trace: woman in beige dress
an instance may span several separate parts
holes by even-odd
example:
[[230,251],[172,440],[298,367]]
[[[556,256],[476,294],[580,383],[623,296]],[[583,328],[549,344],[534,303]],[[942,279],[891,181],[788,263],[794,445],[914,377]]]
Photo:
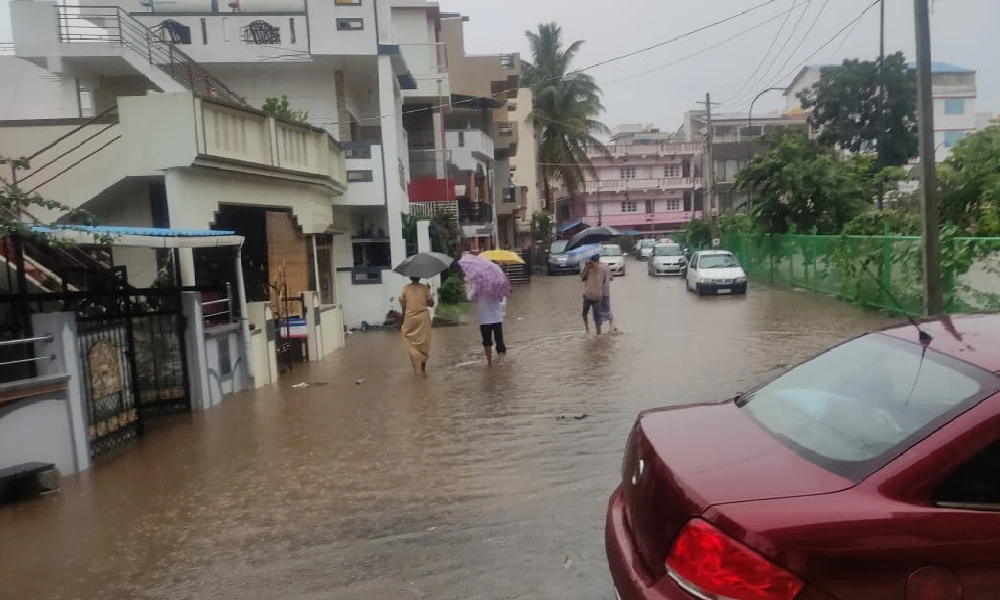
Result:
[[421,284],[419,278],[411,277],[411,283],[404,287],[400,297],[403,319],[401,328],[404,342],[409,353],[414,372],[419,368],[425,373],[431,345],[431,334],[432,322],[429,308],[435,304],[429,285]]

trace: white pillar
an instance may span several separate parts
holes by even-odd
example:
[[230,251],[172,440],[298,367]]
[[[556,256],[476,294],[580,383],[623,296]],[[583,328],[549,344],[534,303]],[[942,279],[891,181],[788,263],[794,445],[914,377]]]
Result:
[[241,257],[241,249],[237,249],[235,260],[236,288],[240,313],[240,319],[241,331],[244,347],[244,354],[247,378],[253,382],[255,375],[252,341],[250,329],[250,325]]
[[187,364],[193,410],[206,410],[212,406],[212,400],[209,386],[207,354],[205,340],[204,320],[200,292],[182,292],[182,306],[183,314],[187,322],[187,327],[184,334],[187,358]]

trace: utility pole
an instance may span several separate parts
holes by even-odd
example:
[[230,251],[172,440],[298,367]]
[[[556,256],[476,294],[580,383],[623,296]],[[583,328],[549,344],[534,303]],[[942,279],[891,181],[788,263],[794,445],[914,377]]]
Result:
[[[880,41],[879,64],[879,75],[880,79],[878,108],[879,112],[879,122],[877,130],[877,169],[881,171],[884,167],[883,134],[885,127],[885,109],[887,89],[886,84],[885,53],[885,0],[880,0]],[[884,209],[884,184],[880,181],[878,189],[878,208],[880,212]]]
[[937,186],[934,135],[931,57],[931,48],[928,0],[914,0],[916,33],[920,163],[921,180],[922,232],[924,292],[924,310],[927,317],[943,314],[943,303],[940,241],[939,236]]
[[706,127],[707,159],[708,165],[706,171],[706,200],[710,217],[713,224],[717,223],[718,218],[717,209],[717,201],[714,191],[714,171],[713,142],[712,109],[713,104],[711,101],[710,93],[706,93],[705,101],[698,104],[705,104],[706,112]]

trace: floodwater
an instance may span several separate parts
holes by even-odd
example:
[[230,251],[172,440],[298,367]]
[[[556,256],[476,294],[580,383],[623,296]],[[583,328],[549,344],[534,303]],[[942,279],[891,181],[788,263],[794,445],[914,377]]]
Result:
[[680,279],[648,279],[643,265],[630,260],[629,275],[612,283],[617,335],[585,338],[579,317],[581,285],[576,277],[536,278],[511,296],[505,333],[510,355],[503,367],[485,368],[475,326],[436,330],[429,374],[414,377],[397,333],[350,335],[348,347],[321,364],[296,367],[279,386],[237,396],[208,413],[178,417],[153,427],[145,438],[81,476],[64,478],[61,493],[0,509],[0,597],[6,600],[120,598],[240,600],[513,599],[605,600],[614,598],[604,558],[603,527],[607,497],[619,479],[621,451],[636,412],[652,406],[726,398],[833,343],[884,322],[882,318],[813,294],[752,285],[747,297],[698,298],[685,292]]

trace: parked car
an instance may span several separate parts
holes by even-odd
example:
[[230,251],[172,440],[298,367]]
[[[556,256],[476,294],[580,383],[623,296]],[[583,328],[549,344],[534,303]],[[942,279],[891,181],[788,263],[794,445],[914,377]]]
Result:
[[604,244],[601,248],[601,253],[600,262],[606,264],[609,268],[612,274],[616,276],[625,276],[626,272],[626,268],[624,252],[618,244]]
[[692,257],[688,265],[685,277],[687,290],[692,290],[701,295],[723,291],[739,294],[745,294],[747,290],[747,277],[735,256],[731,252],[720,250],[697,251]]
[[640,413],[626,444],[620,485],[610,497],[605,530],[606,554],[620,600],[779,600],[994,599],[1000,589],[1000,553],[995,551],[1000,533],[1000,376],[1000,314],[938,318],[864,334],[795,367],[750,392],[720,403],[656,408]]
[[652,255],[653,249],[656,245],[656,241],[651,239],[645,239],[638,242],[636,256],[637,259],[642,260],[649,260]]
[[568,244],[568,240],[557,240],[552,242],[550,249],[548,260],[548,268],[549,274],[553,274],[580,273],[580,266],[578,261],[572,260],[567,255],[566,248]]
[[673,275],[678,275],[682,274],[686,261],[683,251],[679,244],[657,244],[654,248],[653,256],[648,263],[648,276]]

